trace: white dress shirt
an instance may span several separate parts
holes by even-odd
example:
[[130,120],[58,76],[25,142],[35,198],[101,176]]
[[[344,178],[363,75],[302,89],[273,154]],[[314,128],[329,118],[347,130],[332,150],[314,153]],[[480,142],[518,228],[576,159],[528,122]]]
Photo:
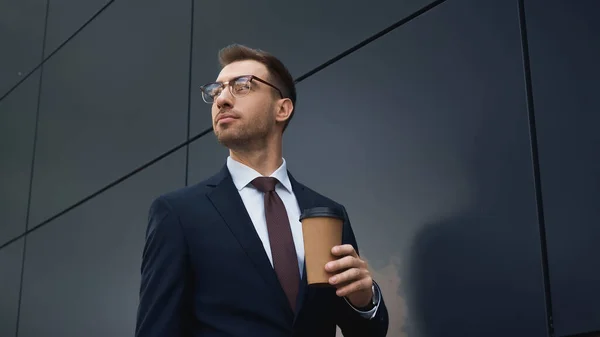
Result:
[[[227,167],[232,177],[233,182],[238,191],[257,233],[263,244],[266,253],[273,266],[273,261],[266,221],[264,205],[264,193],[256,189],[251,183],[257,177],[263,176],[255,170],[235,160],[230,156],[227,157]],[[299,220],[301,211],[287,173],[286,162],[284,158],[282,165],[269,176],[278,179],[275,190],[283,202],[288,216],[298,261],[298,266],[301,278],[302,277],[304,266],[304,246],[301,222]],[[377,305],[372,309],[368,311],[361,311],[357,309],[346,300],[350,306],[364,317],[370,319],[374,317],[379,306],[380,294],[377,294],[378,301]]]

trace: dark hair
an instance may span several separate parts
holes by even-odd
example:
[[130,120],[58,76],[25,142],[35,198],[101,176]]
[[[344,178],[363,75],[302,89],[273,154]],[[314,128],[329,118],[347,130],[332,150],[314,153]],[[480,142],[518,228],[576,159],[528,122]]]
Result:
[[296,92],[294,80],[292,76],[284,64],[278,58],[267,52],[259,49],[255,49],[239,44],[232,44],[221,49],[218,54],[219,62],[222,68],[237,61],[252,60],[262,63],[267,69],[271,77],[269,80],[280,89],[284,97],[291,99],[294,109],[283,128],[285,129],[295,113],[296,97]]

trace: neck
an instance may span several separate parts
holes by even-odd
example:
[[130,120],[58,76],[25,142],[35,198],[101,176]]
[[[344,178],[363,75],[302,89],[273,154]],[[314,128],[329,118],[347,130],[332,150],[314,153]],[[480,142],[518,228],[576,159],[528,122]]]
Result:
[[252,168],[264,176],[269,176],[282,165],[283,161],[282,154],[282,147],[281,138],[277,141],[266,142],[263,146],[253,148],[249,147],[245,149],[230,149],[230,156],[237,161]]

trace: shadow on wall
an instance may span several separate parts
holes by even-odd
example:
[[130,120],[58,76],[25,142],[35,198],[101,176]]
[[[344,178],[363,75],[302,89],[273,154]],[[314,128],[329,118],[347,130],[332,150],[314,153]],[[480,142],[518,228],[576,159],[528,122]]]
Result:
[[402,270],[408,310],[408,336],[446,337],[452,335],[459,335],[463,337],[546,336],[542,278],[535,206],[526,124],[521,128],[509,125],[515,121],[488,120],[484,128],[485,132],[474,145],[470,157],[470,180],[475,189],[474,205],[464,212],[422,225],[414,238],[407,260],[406,270]]

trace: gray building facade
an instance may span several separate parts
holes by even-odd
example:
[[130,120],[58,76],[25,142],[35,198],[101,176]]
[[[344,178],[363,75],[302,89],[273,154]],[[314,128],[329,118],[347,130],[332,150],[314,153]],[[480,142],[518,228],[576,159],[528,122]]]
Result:
[[214,79],[218,73],[217,50],[233,42],[264,49],[280,57],[297,79],[298,101],[295,115],[284,137],[284,155],[296,179],[346,206],[361,250],[382,290],[390,313],[389,337],[591,336],[600,331],[600,158],[600,64],[600,4],[594,0],[446,0],[298,1],[88,0],[0,1],[0,336],[32,337],[45,336],[77,337],[133,336],[138,297],[140,264],[149,203],[158,195],[202,180],[223,167],[228,151],[217,142],[211,130],[210,107],[202,101],[199,86]]

